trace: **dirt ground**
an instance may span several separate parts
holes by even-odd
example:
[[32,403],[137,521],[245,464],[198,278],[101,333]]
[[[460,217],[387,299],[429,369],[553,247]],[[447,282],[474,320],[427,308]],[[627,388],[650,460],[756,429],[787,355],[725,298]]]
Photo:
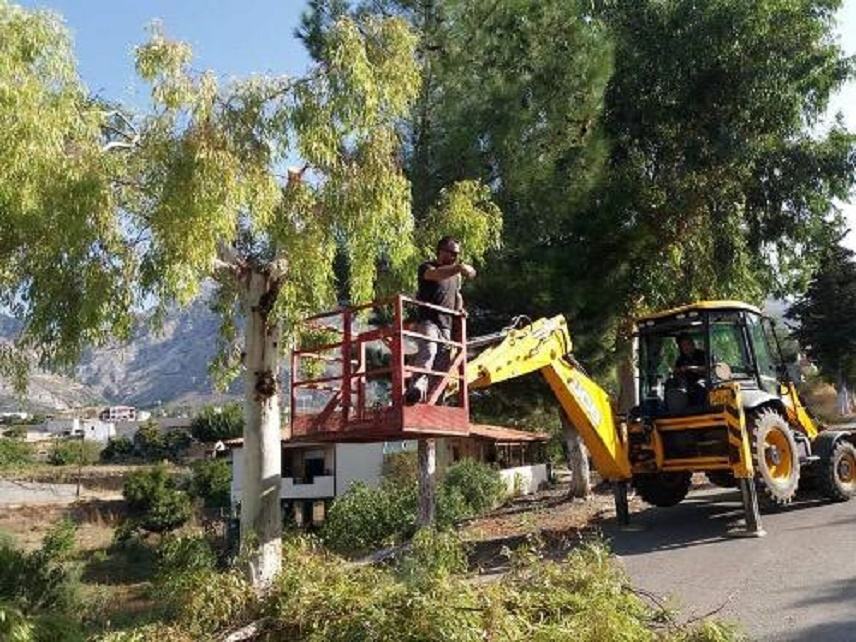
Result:
[[[484,574],[502,573],[508,565],[508,553],[515,548],[535,540],[544,547],[543,554],[556,558],[562,557],[583,538],[599,535],[599,523],[615,515],[613,496],[608,485],[595,486],[593,493],[588,499],[576,499],[568,496],[569,487],[564,483],[533,495],[521,497],[486,516],[472,520],[459,529],[463,539],[471,546],[470,567]],[[641,507],[641,500],[633,496],[629,499],[631,512]]]
[[13,537],[16,543],[28,550],[38,548],[44,536],[53,525],[65,518],[70,518],[78,525],[77,548],[81,551],[91,551],[108,546],[112,538],[114,528],[119,519],[124,513],[124,506],[121,500],[90,500],[68,504],[49,504],[17,506],[0,510],[0,533],[5,533]]

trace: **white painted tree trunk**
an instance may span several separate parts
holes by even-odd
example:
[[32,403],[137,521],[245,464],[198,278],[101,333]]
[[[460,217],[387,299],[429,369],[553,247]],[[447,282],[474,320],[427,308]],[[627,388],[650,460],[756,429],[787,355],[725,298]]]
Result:
[[435,496],[436,474],[436,439],[419,439],[418,444],[419,486],[419,506],[418,525],[427,527],[435,522]]
[[243,466],[241,509],[241,545],[247,556],[248,563],[245,571],[250,581],[259,589],[269,585],[281,568],[281,542],[282,524],[280,500],[281,470],[281,446],[279,396],[278,391],[280,325],[269,319],[271,306],[276,297],[270,278],[254,270],[248,277],[245,294],[245,382]]
[[588,451],[577,430],[562,412],[561,416],[568,455],[568,464],[571,474],[571,482],[569,493],[571,497],[585,498],[590,496],[591,492],[589,460],[588,459]]
[[837,397],[838,413],[842,416],[849,416],[852,412],[852,396],[846,381],[843,376],[839,372],[838,383],[838,393]]

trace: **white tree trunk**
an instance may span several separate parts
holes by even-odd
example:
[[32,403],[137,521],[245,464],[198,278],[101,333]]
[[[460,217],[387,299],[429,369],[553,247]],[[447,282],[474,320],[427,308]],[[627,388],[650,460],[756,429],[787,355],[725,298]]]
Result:
[[278,390],[280,325],[269,319],[271,306],[276,297],[270,279],[264,274],[254,271],[249,274],[245,296],[245,383],[243,465],[241,513],[241,545],[248,559],[246,571],[249,580],[259,589],[269,585],[281,568],[281,542],[282,524],[280,500],[281,470],[281,450],[280,415]]
[[435,522],[435,495],[436,473],[436,439],[419,439],[418,444],[419,486],[419,506],[418,525],[427,527]]
[[852,403],[851,394],[846,381],[843,376],[844,375],[839,374],[838,381],[838,392],[837,399],[838,413],[842,416],[849,416],[852,411]]
[[571,497],[585,498],[591,495],[590,473],[588,455],[588,451],[577,430],[562,412],[561,416],[568,455],[568,464],[571,474],[571,482],[569,493]]

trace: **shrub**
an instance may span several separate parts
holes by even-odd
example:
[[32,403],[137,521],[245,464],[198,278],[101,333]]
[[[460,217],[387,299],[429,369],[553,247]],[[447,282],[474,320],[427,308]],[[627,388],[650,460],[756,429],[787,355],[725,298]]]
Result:
[[167,451],[165,439],[157,423],[150,420],[141,425],[133,437],[133,442],[134,450],[137,456],[147,461],[158,461],[167,457]]
[[184,524],[191,516],[191,505],[189,495],[177,488],[175,480],[163,464],[152,468],[133,472],[126,478],[123,488],[123,493],[130,512],[130,517],[117,531],[117,538],[121,540],[130,537],[136,530],[141,529],[152,532],[163,533],[177,528]]
[[[386,475],[379,489],[372,489],[362,483],[356,483],[344,494],[334,501],[327,515],[322,531],[322,539],[332,550],[343,553],[356,553],[392,543],[413,533],[418,505],[418,485],[412,478],[410,464],[405,456],[387,459]],[[450,467],[438,486],[436,500],[437,525],[446,527],[466,518],[478,515],[494,507],[504,495],[505,486],[498,472],[487,466],[469,459],[465,459]]]
[[416,452],[403,451],[402,452],[390,453],[384,456],[382,470],[382,474],[384,482],[398,486],[410,485],[418,483],[418,458]]
[[197,440],[205,442],[213,442],[240,437],[242,436],[244,427],[243,406],[239,403],[230,403],[218,410],[212,406],[206,406],[195,416],[191,423],[191,434]]
[[467,554],[464,546],[457,533],[450,531],[439,531],[429,528],[422,528],[412,538],[410,551],[399,564],[399,574],[405,578],[431,579],[444,578],[450,575],[464,573],[468,568]]
[[101,453],[101,460],[105,462],[117,463],[131,461],[134,457],[134,445],[130,438],[126,436],[119,436],[121,437],[110,438],[106,446]]
[[224,459],[211,459],[197,461],[192,464],[192,477],[190,485],[190,491],[192,495],[203,499],[206,507],[228,507],[231,502],[231,481],[232,471],[228,462]]
[[415,519],[417,502],[417,488],[413,485],[401,487],[385,484],[375,490],[361,482],[356,482],[345,493],[334,501],[327,515],[322,531],[322,537],[329,547],[337,551],[354,553],[391,543],[412,531]]
[[96,463],[99,461],[102,448],[99,443],[78,438],[71,438],[58,440],[52,446],[48,461],[54,465],[88,465]]
[[167,458],[173,461],[179,461],[183,456],[185,452],[190,446],[193,440],[189,432],[182,429],[174,429],[165,434],[163,440],[164,448]]
[[182,625],[183,629],[190,633],[197,639],[227,626],[233,626],[252,614],[256,601],[253,589],[235,569],[225,573],[216,572],[217,558],[208,541],[201,535],[169,536],[158,548],[157,572],[152,595],[166,607],[167,615]]
[[32,463],[33,459],[33,453],[30,444],[18,440],[0,437],[0,468],[7,467],[23,466]]
[[157,575],[160,580],[176,574],[216,569],[217,558],[208,540],[202,535],[172,535],[164,539],[158,547],[157,552]]
[[449,467],[444,476],[441,483],[441,494],[447,494],[460,493],[464,503],[466,516],[473,516],[481,514],[495,507],[505,495],[506,487],[498,472],[489,466],[471,459],[465,458]]
[[45,537],[39,549],[29,553],[22,551],[6,540],[0,541],[0,639],[43,640],[83,640],[79,624],[73,615],[79,602],[79,579],[69,560],[74,546],[76,527],[70,520],[64,520],[53,527]]
[[179,429],[163,432],[155,421],[150,420],[139,427],[133,438],[134,451],[136,456],[146,461],[159,461],[165,459],[177,461],[183,456],[184,452],[190,445],[192,441],[190,434],[185,430]]
[[23,425],[14,425],[3,431],[2,436],[8,439],[23,440],[26,438],[27,432],[27,427]]

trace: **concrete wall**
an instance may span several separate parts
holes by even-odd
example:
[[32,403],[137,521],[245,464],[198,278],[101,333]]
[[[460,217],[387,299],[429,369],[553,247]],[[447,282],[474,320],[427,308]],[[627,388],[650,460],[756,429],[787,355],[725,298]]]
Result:
[[362,481],[372,487],[376,487],[380,483],[384,454],[384,443],[373,443],[369,444],[335,444],[336,472],[336,497],[346,492],[353,482]]
[[316,499],[323,498],[325,499],[334,497],[334,476],[315,476],[312,484],[295,484],[293,478],[283,478],[282,483],[280,496],[284,499]]
[[[536,492],[540,486],[548,481],[546,464],[534,464],[517,467],[504,469],[499,471],[509,493],[519,492],[521,494],[531,494]],[[515,488],[516,484],[520,486]]]

